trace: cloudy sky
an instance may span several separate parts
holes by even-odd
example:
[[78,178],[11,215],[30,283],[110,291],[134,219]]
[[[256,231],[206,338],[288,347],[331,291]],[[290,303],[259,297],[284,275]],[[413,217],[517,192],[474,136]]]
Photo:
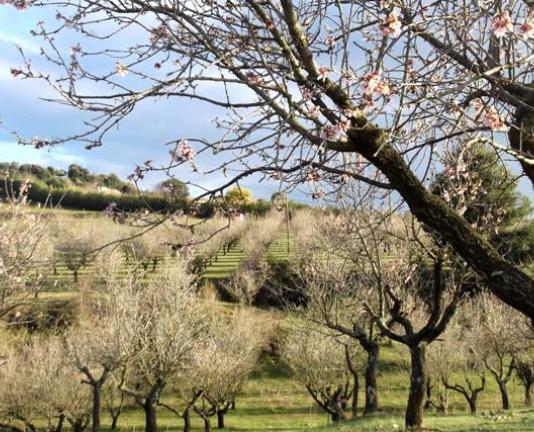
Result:
[[[13,79],[9,68],[21,65],[21,58],[17,45],[32,59],[32,64],[41,71],[46,71],[49,66],[39,58],[40,40],[31,36],[30,32],[40,20],[54,22],[55,10],[31,9],[19,11],[12,7],[0,5],[0,121],[0,161],[15,161],[23,163],[34,163],[63,169],[74,162],[98,173],[115,173],[124,179],[133,171],[136,165],[148,160],[165,162],[168,158],[168,149],[162,143],[185,137],[194,137],[213,139],[219,135],[211,120],[222,113],[208,105],[184,100],[161,100],[145,103],[136,109],[119,128],[108,135],[104,146],[90,151],[85,150],[83,144],[70,143],[56,148],[39,150],[21,146],[16,143],[15,131],[25,138],[38,136],[42,138],[64,136],[83,130],[83,121],[87,119],[86,115],[63,105],[44,102],[40,98],[54,97],[54,93],[41,82]],[[184,166],[174,173],[180,179],[196,181],[206,189],[227,181],[221,174],[198,178],[193,178],[190,167]],[[243,181],[242,186],[252,188],[255,196],[267,198],[281,186],[272,182],[258,183],[258,179],[250,178]],[[87,49],[87,40],[83,40],[80,34],[71,32],[58,41],[58,45],[68,54],[71,47],[80,42]],[[211,155],[199,156],[198,165],[202,171],[214,168],[218,163]],[[148,189],[165,177],[153,175],[146,180],[143,186]],[[293,192],[293,197],[300,200],[309,200],[308,189]],[[101,61],[93,66],[99,69],[114,69],[114,60],[109,58],[109,65]],[[526,180],[522,180],[520,186],[523,192],[531,197],[532,189]],[[512,170],[518,172],[517,164],[511,164]],[[193,195],[200,191],[192,189]]]
[[[83,145],[74,143],[50,149],[38,150],[17,145],[15,131],[25,138],[38,136],[42,138],[62,136],[83,130],[84,115],[68,107],[43,101],[39,98],[53,97],[53,93],[42,82],[13,79],[9,68],[19,66],[22,61],[16,45],[23,48],[38,69],[45,70],[48,66],[39,59],[40,40],[31,36],[30,32],[39,20],[47,19],[53,20],[54,10],[44,14],[42,9],[30,9],[18,12],[14,7],[0,5],[0,118],[2,123],[0,127],[0,161],[13,161],[63,167],[75,162],[97,173],[114,172],[123,178],[127,177],[139,163],[149,160],[162,161],[167,159],[168,149],[161,144],[170,140],[188,136],[199,136],[203,138],[215,138],[217,132],[211,122],[216,113],[207,105],[177,101],[167,102],[163,100],[145,104],[135,111],[120,128],[109,135],[105,146],[89,151],[85,150]],[[260,183],[252,178],[242,184],[253,189],[255,196],[267,198],[280,187],[274,183]],[[73,34],[60,41],[65,50],[79,42],[84,42],[79,34]],[[199,181],[206,188],[220,183],[222,179],[213,176]],[[216,163],[207,156],[199,158],[199,166],[205,170]],[[190,180],[190,167],[184,167],[174,175],[180,178]],[[163,178],[154,175],[146,180],[144,186],[151,187]],[[113,68],[114,64],[110,59],[110,65],[103,65]]]

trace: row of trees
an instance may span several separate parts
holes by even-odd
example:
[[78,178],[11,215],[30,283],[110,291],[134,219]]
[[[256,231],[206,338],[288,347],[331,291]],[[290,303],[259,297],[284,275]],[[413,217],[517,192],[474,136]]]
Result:
[[108,175],[91,173],[89,170],[76,164],[72,164],[65,170],[52,167],[45,167],[35,164],[19,164],[15,162],[0,162],[0,170],[2,177],[14,180],[30,178],[33,181],[37,180],[51,188],[64,189],[75,186],[93,187],[95,188],[99,186],[104,187],[125,193],[135,193],[135,188],[132,184],[122,181],[116,174],[112,173]]
[[[486,285],[434,230],[418,223],[410,215],[394,215],[394,209],[387,211],[381,196],[352,183],[336,198],[343,203],[341,211],[327,214],[312,223],[307,215],[302,216],[313,228],[307,231],[296,228],[300,250],[316,251],[303,259],[299,288],[307,302],[300,314],[332,336],[352,339],[366,355],[365,368],[365,413],[374,412],[379,406],[377,372],[381,347],[385,338],[405,347],[411,378],[405,419],[407,428],[422,428],[424,403],[432,386],[442,395],[438,402],[433,398],[428,401],[446,411],[446,391],[457,391],[465,396],[472,411],[476,411],[477,396],[484,387],[487,373],[494,378],[501,392],[503,409],[509,409],[510,405],[506,386],[517,368],[529,394],[530,379],[532,347],[528,342],[532,335],[526,318],[484,292]],[[471,145],[452,149],[444,164],[444,172],[436,176],[433,189],[469,221],[473,230],[477,231],[512,261],[527,266],[533,258],[533,224],[529,217],[530,205],[517,191],[513,182],[508,181],[508,170],[485,145]],[[451,373],[459,369],[465,371],[464,383],[452,382]],[[434,363],[435,377],[429,382],[429,363]]]
[[[477,414],[479,397],[487,388],[488,377],[492,378],[500,392],[503,410],[511,409],[508,385],[514,376],[523,384],[525,395],[525,406],[532,407],[532,373],[534,369],[532,337],[532,331],[519,314],[496,299],[490,294],[484,293],[475,298],[468,300],[458,311],[456,316],[438,338],[424,341],[419,345],[419,357],[413,361],[413,345],[393,345],[397,355],[410,377],[410,391],[407,407],[407,421],[419,415],[421,422],[424,408],[433,407],[444,415],[448,411],[450,393],[456,393],[464,400],[467,408],[473,414]],[[358,330],[371,323],[372,318],[366,318],[366,312],[361,309],[358,322],[352,321],[353,329],[349,335],[349,327],[343,328],[339,321],[309,310],[297,319],[288,330],[280,348],[282,358],[306,388],[316,403],[336,421],[345,419],[348,405],[353,416],[357,415],[359,405],[360,375],[365,375],[365,392],[366,404],[363,410],[364,415],[377,411],[381,407],[377,374],[373,382],[368,380],[368,370],[381,365],[380,352],[388,340],[398,341],[399,337],[377,331],[378,348],[375,358],[370,359]],[[422,308],[410,303],[403,308],[405,323],[421,330],[426,323],[421,321]],[[414,403],[414,398],[421,398],[420,406]],[[351,308],[352,317],[358,312]],[[322,272],[326,267],[319,265]],[[324,301],[324,297],[315,300]]]
[[[82,431],[91,423],[93,431],[99,431],[104,397],[116,425],[126,397],[145,411],[146,431],[157,432],[157,410],[167,408],[183,420],[185,431],[190,430],[190,415],[194,412],[200,415],[209,431],[212,416],[217,415],[219,427],[224,427],[224,416],[235,401],[235,397],[254,368],[268,337],[268,327],[257,316],[240,309],[223,314],[215,305],[199,301],[195,291],[194,280],[187,271],[183,261],[177,261],[172,268],[160,273],[145,284],[111,275],[104,290],[97,292],[82,306],[80,321],[54,335],[35,335],[11,348],[0,371],[2,385],[0,408],[3,427],[16,431],[27,429],[59,432],[67,421],[75,431]],[[166,401],[167,394],[181,402],[175,405]]]

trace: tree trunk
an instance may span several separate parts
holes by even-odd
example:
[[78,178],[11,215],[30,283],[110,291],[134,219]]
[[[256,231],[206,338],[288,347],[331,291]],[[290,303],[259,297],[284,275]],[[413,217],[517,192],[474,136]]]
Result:
[[117,429],[118,419],[120,417],[120,413],[116,413],[118,414],[112,415],[112,421],[110,429],[114,431],[115,430]]
[[500,299],[534,320],[534,280],[518,267],[504,259],[502,255],[460,215],[439,197],[429,192],[406,163],[401,154],[389,144],[387,134],[378,128],[367,123],[366,127],[348,130],[349,140],[347,145],[360,153],[384,173],[396,190],[405,200],[414,216],[420,221],[435,229],[478,274],[483,277],[488,288]]
[[101,400],[101,382],[92,382],[93,391],[93,395],[92,416],[92,432],[99,432],[100,428],[100,422]]
[[211,424],[210,419],[207,415],[203,420],[204,420],[204,432],[211,432]]
[[[65,415],[63,414],[62,413],[59,417],[58,422],[55,429],[54,428],[54,432],[60,432],[63,430],[63,426],[65,421]],[[30,425],[29,429],[32,431],[36,431],[35,427],[32,426],[34,425]]]
[[152,400],[148,399],[143,406],[145,413],[145,432],[157,432],[158,428],[157,427],[157,422],[156,409],[155,405]]
[[336,404],[336,405],[331,413],[331,419],[333,423],[339,422],[345,419],[345,417],[342,408],[338,405],[340,404]]
[[426,386],[425,355],[425,344],[421,344],[411,347],[410,346],[411,364],[410,390],[405,417],[405,423],[406,429],[418,430],[422,428],[423,420],[424,406]]
[[218,410],[217,413],[218,429],[224,429],[225,427],[225,411],[221,410]]
[[474,415],[475,414],[477,413],[477,401],[478,395],[479,394],[475,393],[470,396],[471,397],[466,397],[467,400],[469,405],[470,411],[470,413]]
[[371,345],[370,349],[367,350],[368,358],[365,373],[365,405],[364,414],[368,414],[376,412],[379,408],[378,394],[377,389],[377,368],[380,346],[376,343]]
[[506,383],[498,383],[500,392],[501,393],[502,405],[503,410],[510,410],[511,408],[508,392],[506,385]]
[[187,409],[183,414],[183,421],[184,423],[183,432],[190,432],[191,430],[191,418],[189,409]]
[[428,377],[426,385],[426,400],[425,404],[424,409],[430,409],[432,404],[431,400],[432,394],[432,386],[431,379],[432,378]]
[[532,392],[532,382],[529,382],[525,384],[525,406],[530,407],[534,406],[533,405]]
[[355,418],[357,417],[358,406],[359,388],[360,386],[358,374],[356,373],[357,374],[353,374],[354,381],[352,398],[351,411],[352,417]]

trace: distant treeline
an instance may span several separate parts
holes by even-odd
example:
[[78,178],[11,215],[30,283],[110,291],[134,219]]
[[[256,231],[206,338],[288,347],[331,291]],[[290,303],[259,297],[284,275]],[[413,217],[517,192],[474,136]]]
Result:
[[[217,213],[224,213],[228,211],[236,211],[261,216],[265,215],[273,206],[274,196],[272,200],[253,199],[251,191],[235,188],[227,193],[225,201],[219,198],[193,204],[186,184],[176,179],[165,180],[157,185],[155,191],[138,191],[133,184],[122,180],[115,174],[95,174],[77,164],[71,164],[66,170],[32,164],[4,163],[0,162],[0,198],[5,198],[13,194],[18,194],[22,183],[29,180],[31,184],[28,197],[31,202],[43,204],[53,207],[92,211],[103,211],[113,202],[120,211],[131,212],[146,210],[160,212],[182,210],[186,213],[207,219]],[[289,200],[288,205],[290,211],[304,207],[306,205]],[[240,195],[246,191],[246,199]]]
[[[170,199],[160,194],[152,193],[125,193],[117,194],[94,191],[86,191],[79,189],[62,189],[52,188],[41,182],[33,180],[28,195],[29,200],[34,203],[46,204],[51,207],[57,207],[93,211],[103,211],[112,203],[116,204],[118,209],[129,212],[133,212],[142,210],[163,211],[170,211],[180,209],[186,210],[188,204],[187,200],[178,201]],[[20,187],[24,180],[19,179],[9,180],[4,179],[0,181],[0,196],[3,198],[16,194],[20,191]]]

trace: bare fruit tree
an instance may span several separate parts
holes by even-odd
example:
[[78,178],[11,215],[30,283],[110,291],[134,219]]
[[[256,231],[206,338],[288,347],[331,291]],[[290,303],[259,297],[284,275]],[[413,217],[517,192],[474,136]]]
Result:
[[306,388],[308,392],[319,407],[327,413],[334,422],[340,421],[346,418],[344,409],[352,397],[353,387],[351,383],[352,374],[347,361],[345,336],[338,337],[319,326],[313,326],[308,322],[302,322],[293,326],[282,341],[280,349],[282,359],[291,369],[297,378]]
[[508,385],[513,376],[517,363],[518,356],[528,348],[529,342],[525,337],[526,323],[523,316],[517,313],[511,308],[501,302],[489,293],[485,293],[479,297],[479,307],[483,312],[481,334],[483,338],[484,354],[484,362],[486,367],[498,386],[501,396],[503,410],[511,409]]
[[49,241],[49,231],[43,220],[42,210],[31,208],[27,201],[27,192],[31,185],[27,182],[22,185],[19,196],[13,196],[6,202],[0,204],[0,319],[18,306],[24,303],[32,296],[36,296],[43,287],[43,283],[52,253]]
[[194,378],[191,383],[193,394],[200,391],[202,395],[200,399],[193,408],[198,415],[204,420],[206,432],[210,430],[210,416],[217,415],[217,426],[220,430],[225,428],[225,416],[234,404],[237,396],[249,376],[257,365],[259,355],[269,339],[269,323],[267,319],[255,316],[253,312],[248,312],[244,310],[236,310],[230,318],[216,317],[212,323],[204,347],[193,354],[194,360]]
[[[364,414],[370,414],[375,412],[379,409],[378,368],[381,347],[385,338],[378,326],[374,321],[374,317],[367,312],[364,301],[373,302],[377,297],[374,284],[368,289],[364,288],[361,279],[358,283],[352,277],[356,269],[343,261],[323,260],[319,252],[319,257],[310,259],[301,270],[305,293],[308,299],[307,310],[303,313],[307,319],[341,334],[346,335],[355,340],[366,353],[364,372],[365,399]],[[365,277],[364,273],[360,273],[361,278]]]
[[[435,344],[431,346],[430,361],[431,375],[448,390],[458,393],[466,400],[471,414],[476,414],[478,401],[481,392],[485,390],[487,381],[486,376],[487,371],[484,362],[485,354],[483,348],[484,343],[481,329],[482,321],[480,312],[476,304],[476,300],[470,300],[465,303],[460,310],[456,319]],[[435,345],[439,348],[434,351]]]
[[73,368],[77,369],[84,378],[83,383],[91,387],[93,399],[92,406],[92,432],[100,431],[100,416],[102,405],[102,390],[113,373],[126,369],[136,353],[136,333],[142,331],[138,318],[142,312],[141,297],[137,287],[132,278],[127,276],[120,280],[113,279],[109,280],[106,289],[96,301],[96,305],[83,316],[78,324],[68,330],[63,337],[66,350],[66,359]]
[[194,295],[193,276],[187,272],[187,262],[177,261],[150,280],[147,287],[138,286],[142,293],[140,301],[143,307],[135,319],[139,322],[134,326],[137,330],[134,342],[136,353],[129,367],[129,379],[122,385],[122,390],[135,399],[136,403],[144,409],[146,418],[145,425],[146,432],[157,432],[157,416],[156,409],[162,393],[169,382],[188,370],[191,365],[192,352],[201,345],[205,337],[204,332],[206,311],[202,309],[198,300]]
[[68,364],[61,341],[57,337],[41,338],[36,338],[28,345],[18,350],[14,350],[8,355],[5,363],[0,370],[0,378],[2,385],[2,392],[0,392],[0,413],[2,420],[2,427],[17,432],[28,430],[34,432],[61,432],[65,423],[69,423],[74,432],[83,432],[89,424],[91,395],[87,387],[81,383],[82,375]]
[[[438,166],[442,154],[452,143],[485,140],[502,156],[519,162],[524,174],[534,181],[532,117],[534,98],[532,63],[533,19],[530,1],[492,0],[485,2],[442,1],[430,3],[412,0],[331,2],[314,0],[224,1],[92,1],[4,0],[20,9],[31,7],[53,7],[57,20],[41,22],[34,33],[44,41],[43,56],[51,70],[41,70],[25,56],[22,65],[11,68],[17,79],[39,79],[50,85],[61,102],[93,115],[93,120],[75,136],[27,139],[22,141],[39,148],[69,141],[85,142],[88,148],[104,145],[109,132],[122,124],[131,112],[146,101],[163,97],[171,101],[182,99],[212,106],[216,112],[213,126],[222,131],[216,139],[178,136],[170,142],[170,162],[158,166],[149,161],[137,168],[134,177],[141,178],[149,171],[171,172],[179,165],[193,163],[197,173],[232,172],[231,178],[205,193],[214,196],[250,174],[282,180],[291,185],[308,183],[317,198],[351,178],[389,192],[396,191],[419,220],[438,232],[486,282],[495,295],[534,319],[534,280],[502,256],[465,218],[429,190],[429,173]],[[84,35],[84,43],[65,51],[59,43],[61,36],[74,30]],[[202,167],[194,161],[197,154],[210,154],[210,166]]]

